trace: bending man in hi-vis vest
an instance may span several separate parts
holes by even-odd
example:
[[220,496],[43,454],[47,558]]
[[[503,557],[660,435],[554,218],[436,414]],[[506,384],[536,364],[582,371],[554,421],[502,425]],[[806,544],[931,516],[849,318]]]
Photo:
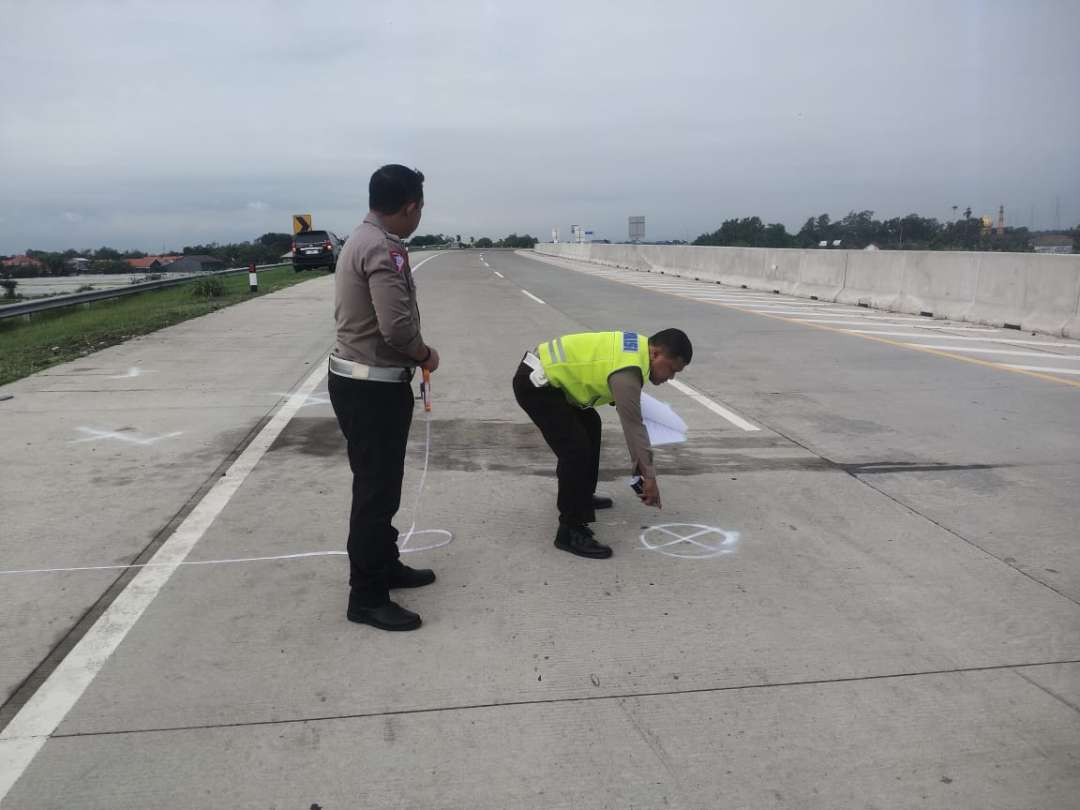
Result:
[[641,393],[646,378],[656,386],[671,379],[692,360],[692,345],[686,334],[679,329],[665,329],[650,337],[634,332],[598,332],[565,335],[546,342],[526,353],[512,381],[517,401],[534,422],[557,457],[559,527],[555,540],[556,547],[584,557],[610,558],[612,548],[598,542],[588,524],[595,521],[595,509],[613,506],[610,498],[596,497],[601,439],[601,419],[593,406],[613,403],[617,410],[636,473],[643,478],[640,498],[646,505],[661,507],[660,495],[648,435],[641,416]]

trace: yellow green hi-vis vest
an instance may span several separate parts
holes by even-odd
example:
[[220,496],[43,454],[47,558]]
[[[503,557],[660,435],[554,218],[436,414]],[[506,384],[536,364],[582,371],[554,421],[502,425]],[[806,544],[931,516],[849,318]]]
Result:
[[611,373],[627,367],[635,367],[641,371],[643,381],[648,379],[650,368],[647,336],[634,332],[614,331],[570,334],[539,344],[538,354],[545,374],[550,384],[562,390],[571,403],[583,408],[613,403],[614,399],[607,379]]

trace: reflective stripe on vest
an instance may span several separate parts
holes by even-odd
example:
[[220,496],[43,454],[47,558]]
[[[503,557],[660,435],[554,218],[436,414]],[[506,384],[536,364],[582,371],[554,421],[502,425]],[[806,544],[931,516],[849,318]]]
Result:
[[648,337],[639,333],[618,331],[569,334],[541,343],[537,352],[549,383],[562,390],[570,402],[583,408],[614,402],[608,382],[609,374],[629,366],[641,370],[643,381],[649,378]]

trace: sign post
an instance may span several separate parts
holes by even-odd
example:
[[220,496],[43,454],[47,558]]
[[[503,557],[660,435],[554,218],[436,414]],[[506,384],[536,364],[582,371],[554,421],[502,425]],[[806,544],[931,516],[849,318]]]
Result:
[[249,280],[249,288],[251,293],[254,293],[258,291],[258,282],[255,262],[253,261],[250,263],[248,276]]

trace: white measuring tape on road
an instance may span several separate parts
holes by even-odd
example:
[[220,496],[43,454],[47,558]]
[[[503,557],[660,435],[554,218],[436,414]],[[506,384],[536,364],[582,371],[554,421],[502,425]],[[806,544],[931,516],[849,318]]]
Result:
[[[347,551],[335,550],[291,553],[278,555],[244,557],[208,560],[154,563],[117,564],[27,569],[0,570],[0,575],[59,573],[131,569],[142,568],[232,564],[303,559],[319,557],[347,556]],[[425,411],[425,443],[423,463],[413,510],[412,522],[407,532],[397,540],[400,553],[405,554],[431,550],[449,545],[454,537],[450,531],[442,529],[416,529],[429,464],[431,441],[431,419],[430,412]],[[432,536],[438,539],[425,545],[410,545],[410,541],[423,535]]]

